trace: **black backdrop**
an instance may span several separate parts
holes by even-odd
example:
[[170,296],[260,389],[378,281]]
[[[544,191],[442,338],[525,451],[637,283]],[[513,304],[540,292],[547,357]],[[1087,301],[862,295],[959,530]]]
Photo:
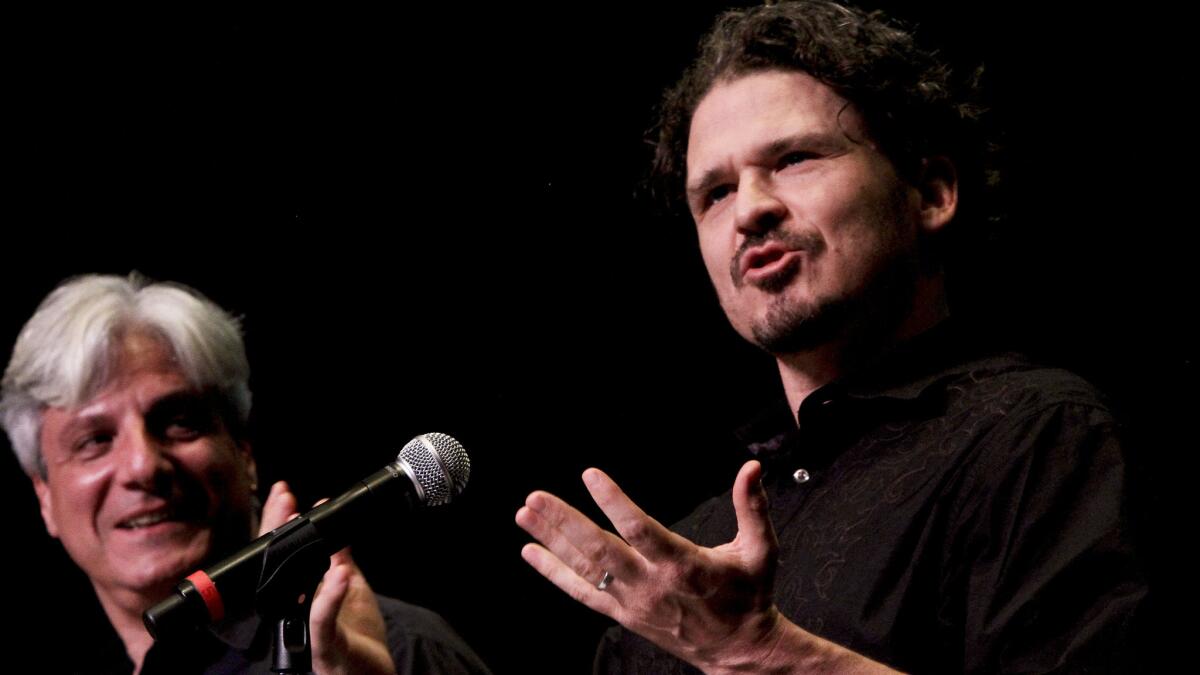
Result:
[[[392,538],[359,546],[358,557],[379,590],[441,611],[499,672],[585,672],[604,621],[561,595],[526,567],[517,553],[526,539],[511,519],[527,492],[543,487],[583,505],[579,471],[595,464],[611,472],[648,511],[669,522],[731,482],[737,462],[716,440],[776,390],[771,361],[742,344],[725,325],[704,277],[688,223],[656,217],[634,193],[649,152],[641,138],[659,91],[680,71],[717,4],[681,1],[647,9],[639,3],[470,8],[459,4],[388,12],[306,7],[67,12],[14,15],[8,22],[4,212],[8,236],[0,299],[0,340],[6,349],[40,298],[62,278],[84,272],[142,273],[192,284],[244,318],[256,399],[253,431],[264,483],[286,477],[307,502],[332,493],[386,462],[410,436],[432,430],[452,433],[470,450],[475,474],[461,503],[397,524]],[[1184,43],[1170,16],[1041,10],[988,1],[969,10],[942,3],[893,3],[955,62],[985,61],[997,116],[1008,130],[1012,222],[963,290],[974,321],[1045,359],[1077,368],[1106,388],[1139,432],[1159,503],[1158,534],[1175,524],[1195,448],[1180,431],[1196,400],[1192,269],[1195,220],[1191,215],[1193,136],[1186,123]],[[0,461],[9,534],[10,603],[25,619],[14,641],[53,661],[64,645],[89,643],[90,589],[41,526],[32,492],[11,455]]]

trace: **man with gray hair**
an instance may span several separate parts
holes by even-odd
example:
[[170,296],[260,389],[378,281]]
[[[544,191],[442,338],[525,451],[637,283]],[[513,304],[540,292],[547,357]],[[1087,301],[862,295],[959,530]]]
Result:
[[[282,481],[271,488],[260,517],[256,466],[245,430],[251,406],[249,370],[238,321],[196,291],[178,284],[152,282],[136,276],[81,276],[61,284],[45,299],[20,333],[4,376],[0,416],[22,467],[33,483],[46,528],[87,576],[128,657],[121,663],[87,665],[105,672],[270,672],[270,631],[255,616],[223,625],[185,645],[154,644],[142,623],[142,612],[168,595],[183,576],[241,547],[255,534],[280,526],[297,511],[296,499]],[[375,595],[346,551],[335,555],[310,608],[314,670],[321,673],[487,672],[477,657],[440,617],[424,609]]]

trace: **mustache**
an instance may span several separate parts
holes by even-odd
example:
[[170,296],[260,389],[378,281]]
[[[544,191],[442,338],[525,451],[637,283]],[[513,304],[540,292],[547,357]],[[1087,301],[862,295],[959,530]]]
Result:
[[747,235],[731,259],[730,268],[731,278],[736,286],[741,286],[741,260],[750,249],[770,243],[776,243],[789,250],[806,250],[812,252],[820,251],[824,246],[824,241],[817,232],[788,232],[776,230],[769,230],[761,233],[754,233]]

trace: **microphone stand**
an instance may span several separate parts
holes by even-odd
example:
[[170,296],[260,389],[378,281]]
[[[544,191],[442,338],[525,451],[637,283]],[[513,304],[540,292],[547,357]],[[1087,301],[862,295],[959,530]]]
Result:
[[305,675],[312,672],[311,638],[308,620],[312,602],[312,595],[315,591],[315,583],[312,592],[304,594],[301,601],[284,610],[281,615],[274,619],[272,672],[291,675]]

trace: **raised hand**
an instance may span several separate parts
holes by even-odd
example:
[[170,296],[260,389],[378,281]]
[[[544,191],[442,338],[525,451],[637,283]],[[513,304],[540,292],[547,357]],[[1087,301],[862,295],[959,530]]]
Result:
[[751,461],[741,468],[734,485],[733,498],[739,531],[733,542],[714,548],[699,547],[648,517],[605,473],[591,468],[583,474],[584,485],[621,536],[605,531],[564,501],[543,491],[531,494],[516,515],[517,523],[545,546],[529,544],[521,551],[524,559],[555,585],[585,605],[608,616],[690,663],[711,670],[738,667],[739,662],[753,663],[771,648],[784,621],[773,605],[772,592],[777,542],[768,518],[766,496],[760,485],[761,466]]
[[[386,628],[374,594],[346,548],[331,556],[331,564],[314,596],[310,613],[310,629],[312,640],[313,670],[317,675],[392,674],[396,672],[386,640]],[[283,481],[274,484],[264,505],[260,528],[260,536],[297,516],[296,499]]]
[[606,615],[678,657],[709,673],[891,673],[888,668],[799,628],[776,610],[772,594],[778,544],[769,520],[767,498],[760,483],[761,465],[754,460],[741,467],[731,492],[739,531],[732,542],[713,548],[700,547],[662,526],[633,503],[609,477],[597,469],[588,469],[582,476],[588,491],[621,536],[611,534],[554,495],[534,491],[516,515],[516,522],[543,545],[529,544],[522,549],[522,557],[547,579],[584,605]]

